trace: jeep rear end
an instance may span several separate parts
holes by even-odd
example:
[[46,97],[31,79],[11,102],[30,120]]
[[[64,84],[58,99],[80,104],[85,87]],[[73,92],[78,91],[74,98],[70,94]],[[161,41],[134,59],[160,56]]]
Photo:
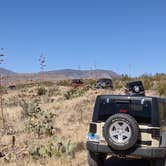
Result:
[[[130,96],[108,95],[102,95],[97,97],[92,120],[89,127],[89,132],[87,136],[87,149],[92,152],[105,154],[114,156],[123,157],[148,158],[151,159],[159,159],[157,158],[166,159],[166,99],[157,98],[153,97],[137,96]],[[166,166],[166,165],[161,164],[161,166]]]

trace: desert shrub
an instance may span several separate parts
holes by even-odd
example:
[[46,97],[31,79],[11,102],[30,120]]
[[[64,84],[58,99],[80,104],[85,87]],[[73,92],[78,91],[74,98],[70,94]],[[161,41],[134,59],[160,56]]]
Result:
[[2,86],[0,86],[0,93],[3,94],[8,94],[7,90],[8,89]]
[[52,96],[56,96],[61,94],[60,91],[61,90],[57,87],[51,87],[53,88],[49,88],[48,92],[48,96],[51,97]]
[[83,96],[89,89],[91,87],[87,86],[83,86],[85,87],[81,87],[73,88],[68,91],[64,94],[65,99],[69,100],[70,99],[77,97]]
[[21,93],[27,93],[28,89],[24,87],[24,88],[21,89]]
[[85,79],[84,81],[84,85],[87,86],[91,87],[89,88],[94,88],[96,84],[96,80],[90,79]]
[[23,108],[22,114],[25,119],[26,116],[27,120],[25,122],[26,129],[28,132],[32,132],[39,137],[44,134],[44,135],[51,136],[53,133],[54,128],[53,126],[53,122],[55,114],[54,114],[50,111],[49,110],[45,111],[42,109],[41,108],[38,103],[28,103],[24,101],[23,100],[21,104],[22,110]]
[[132,78],[127,75],[123,75],[119,78],[113,78],[113,85],[114,89],[121,89],[125,87],[127,83],[135,79],[133,78]]
[[157,81],[162,80],[166,80],[166,74],[160,73],[158,73],[154,75],[153,78],[155,80],[159,80]]
[[44,134],[45,135],[49,136],[53,135],[53,131],[54,129],[53,124],[53,120],[54,114],[50,113],[48,113],[44,112],[46,113],[37,116],[37,118],[29,118],[27,122],[26,120],[26,127],[27,131],[32,132],[35,134],[37,134],[38,138],[39,137]]
[[146,78],[144,79],[143,80],[144,89],[146,90],[150,90],[153,86],[153,80],[152,82],[149,78]]
[[157,85],[157,90],[160,96],[166,96],[166,83],[163,79],[163,81],[159,81]]
[[69,80],[62,80],[58,82],[57,85],[60,86],[70,86],[71,85],[71,81]]
[[115,79],[117,80],[113,80],[113,88],[116,89],[120,89],[124,87],[124,85],[121,79]]
[[61,140],[57,137],[53,137],[51,140],[44,145],[38,145],[34,143],[35,144],[30,144],[28,149],[29,149],[30,156],[31,155],[36,159],[40,158],[41,157],[69,157],[73,158],[75,157],[75,153],[77,152],[85,149],[85,145],[84,147],[83,143],[72,143],[71,140]]
[[46,95],[42,96],[40,99],[41,103],[45,103],[45,104],[50,102],[50,97],[49,97]]
[[55,83],[50,81],[45,81],[40,83],[41,86],[50,87],[54,86]]
[[67,91],[64,95],[65,99],[69,100],[70,99],[74,97],[76,93],[76,88],[72,88],[71,90]]
[[38,87],[37,91],[37,95],[40,96],[42,96],[46,94],[47,90],[43,87]]
[[86,149],[85,143],[83,142],[78,142],[76,146],[75,152],[76,151],[77,152],[82,151]]
[[38,115],[38,114],[42,112],[42,111],[38,103],[34,102],[29,102],[29,103],[22,99],[20,102],[20,106],[21,106],[23,111],[22,112],[22,116],[23,118],[30,117],[34,117]]
[[132,81],[132,78],[130,77],[126,74],[124,75],[122,75],[121,80],[124,82],[128,82]]
[[44,134],[45,135],[49,136],[53,135],[53,131],[54,127],[53,126],[53,122],[54,114],[53,114],[50,112],[41,112],[41,114],[40,114],[36,117],[37,116],[28,119],[28,121],[26,121],[26,127],[27,131],[32,132],[35,134],[37,134],[38,138],[39,137]]
[[19,101],[17,96],[15,96],[13,97],[7,98],[4,100],[5,106],[10,107],[14,107],[19,106]]
[[138,80],[142,80],[143,84],[145,90],[149,90],[153,88],[154,82],[153,77],[150,75],[145,74],[141,76],[138,78]]

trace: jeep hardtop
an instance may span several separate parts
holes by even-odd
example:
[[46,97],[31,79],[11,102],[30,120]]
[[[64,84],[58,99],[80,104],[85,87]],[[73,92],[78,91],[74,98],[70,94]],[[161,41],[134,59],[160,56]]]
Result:
[[145,96],[145,92],[144,87],[142,81],[136,80],[138,81],[132,81],[127,83],[125,87],[125,93],[131,96]]
[[87,135],[87,139],[88,159],[89,166],[104,166],[104,161],[108,155],[119,157],[123,157],[128,158],[128,157],[149,159],[151,166],[166,166],[166,99],[162,98],[143,96],[117,95],[101,95],[97,97],[94,109],[92,120],[89,125],[89,131]]

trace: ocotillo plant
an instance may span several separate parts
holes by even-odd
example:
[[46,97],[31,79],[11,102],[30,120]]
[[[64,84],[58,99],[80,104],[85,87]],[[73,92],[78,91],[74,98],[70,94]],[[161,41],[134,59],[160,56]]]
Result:
[[40,69],[42,73],[42,80],[40,81],[44,81],[44,70],[46,66],[45,62],[46,64],[46,57],[42,54],[41,54],[38,60],[39,61]]
[[40,96],[45,95],[46,91],[47,90],[43,87],[41,87],[42,83],[43,81],[44,83],[44,70],[46,66],[45,62],[46,64],[46,59],[44,55],[42,54],[41,54],[38,60],[39,62],[41,74],[40,83],[39,82],[38,90],[37,94]]
[[[5,122],[3,110],[3,94],[2,81],[2,76],[0,73],[0,89],[1,87],[0,94],[0,102],[1,114],[2,118],[3,128],[5,128]],[[3,64],[1,63],[5,60],[3,60],[4,54],[1,54],[0,52],[0,64]],[[1,52],[3,49],[4,48],[0,48]]]

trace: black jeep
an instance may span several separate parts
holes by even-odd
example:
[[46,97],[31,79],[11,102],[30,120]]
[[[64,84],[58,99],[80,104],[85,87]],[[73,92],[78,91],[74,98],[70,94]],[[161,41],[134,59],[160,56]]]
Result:
[[125,92],[127,95],[134,96],[145,96],[145,92],[144,87],[142,81],[134,81],[127,83],[125,87]]
[[135,158],[141,158],[148,159],[152,166],[166,166],[166,98],[161,98],[142,96],[118,95],[101,95],[97,97],[93,114],[92,121],[89,126],[89,131],[87,135],[87,139],[88,159],[89,166],[103,166],[107,155],[126,158],[130,157]]
[[107,78],[104,78],[97,80],[96,87],[98,89],[109,89],[107,88],[113,89],[113,84],[111,79]]

